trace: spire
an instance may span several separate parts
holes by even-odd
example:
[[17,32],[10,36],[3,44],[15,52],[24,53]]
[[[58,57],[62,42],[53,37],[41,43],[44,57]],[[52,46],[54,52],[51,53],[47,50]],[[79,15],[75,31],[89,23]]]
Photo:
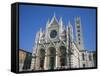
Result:
[[38,43],[40,35],[38,31],[36,34],[35,41],[36,45]]
[[63,22],[62,20],[62,16],[59,21],[60,29],[61,33],[64,29]]
[[80,17],[78,16],[77,15],[76,20],[80,20]]
[[53,17],[52,19],[58,20],[56,18],[56,16],[55,11]]
[[72,33],[73,28],[71,23],[69,19],[68,26],[69,28]]
[[72,26],[70,21],[69,19],[66,29],[67,33],[71,27],[72,29]]
[[70,34],[71,40],[72,42],[73,40],[73,28],[71,23],[70,20],[69,20],[67,28],[67,33]]
[[59,21],[59,25],[62,26],[63,25],[62,16]]
[[59,21],[60,29],[60,31],[61,33],[65,31],[65,26],[63,24],[62,16]]
[[59,32],[60,36],[60,40],[65,40],[66,39],[65,36],[66,38],[66,33],[65,26],[63,24],[62,17],[60,17],[59,23],[60,29],[59,27],[60,34]]
[[66,31],[68,31],[68,26],[66,26]]
[[50,22],[48,17],[48,20],[46,24],[46,28],[48,28]]
[[42,28],[40,28],[39,34],[39,38],[43,37],[42,36]]
[[42,32],[42,28],[40,28],[40,34]]
[[71,27],[72,27],[70,20],[69,19],[68,26]]

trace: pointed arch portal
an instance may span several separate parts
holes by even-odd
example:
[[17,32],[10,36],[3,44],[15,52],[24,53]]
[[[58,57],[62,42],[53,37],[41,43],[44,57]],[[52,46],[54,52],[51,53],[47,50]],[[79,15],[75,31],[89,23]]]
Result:
[[54,47],[50,47],[49,50],[49,69],[54,69],[55,65],[55,60],[56,62],[55,58],[56,60],[56,49]]
[[39,51],[40,59],[40,68],[43,69],[44,69],[44,62],[45,54],[45,50],[44,49],[40,49]]
[[60,49],[60,66],[62,67],[66,66],[66,47],[65,46],[61,46]]

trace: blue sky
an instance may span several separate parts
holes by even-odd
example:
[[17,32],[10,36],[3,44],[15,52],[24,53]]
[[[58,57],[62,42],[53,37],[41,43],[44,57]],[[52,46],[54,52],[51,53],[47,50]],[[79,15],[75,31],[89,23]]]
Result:
[[73,27],[74,33],[74,37],[75,35],[75,20],[76,16],[80,16],[81,18],[82,27],[83,35],[84,42],[84,46],[86,49],[95,51],[96,49],[96,10],[94,9],[83,8],[79,8],[63,7],[56,7],[46,6],[26,5],[20,5],[19,8],[19,48],[23,49],[29,52],[32,52],[32,48],[34,44],[36,33],[42,26],[43,30],[45,30],[46,24],[46,23],[48,19],[51,20],[55,12],[56,16],[56,17],[59,21],[60,17],[62,17],[64,25],[67,26],[69,19]]

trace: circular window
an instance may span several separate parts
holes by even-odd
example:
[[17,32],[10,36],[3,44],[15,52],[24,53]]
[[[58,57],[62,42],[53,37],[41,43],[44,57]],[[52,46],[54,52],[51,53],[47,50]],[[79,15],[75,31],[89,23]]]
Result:
[[57,35],[57,31],[56,30],[52,30],[50,34],[50,35],[51,38],[55,38]]

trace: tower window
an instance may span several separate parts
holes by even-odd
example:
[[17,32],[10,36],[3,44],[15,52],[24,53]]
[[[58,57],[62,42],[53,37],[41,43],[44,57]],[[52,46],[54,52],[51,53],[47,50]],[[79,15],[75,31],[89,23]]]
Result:
[[80,42],[79,43],[80,45]]
[[80,34],[77,35],[80,36]]
[[80,30],[77,30],[77,32],[80,32]]
[[77,39],[80,40],[80,39],[81,38]]
[[80,28],[80,26],[77,26],[77,28]]

